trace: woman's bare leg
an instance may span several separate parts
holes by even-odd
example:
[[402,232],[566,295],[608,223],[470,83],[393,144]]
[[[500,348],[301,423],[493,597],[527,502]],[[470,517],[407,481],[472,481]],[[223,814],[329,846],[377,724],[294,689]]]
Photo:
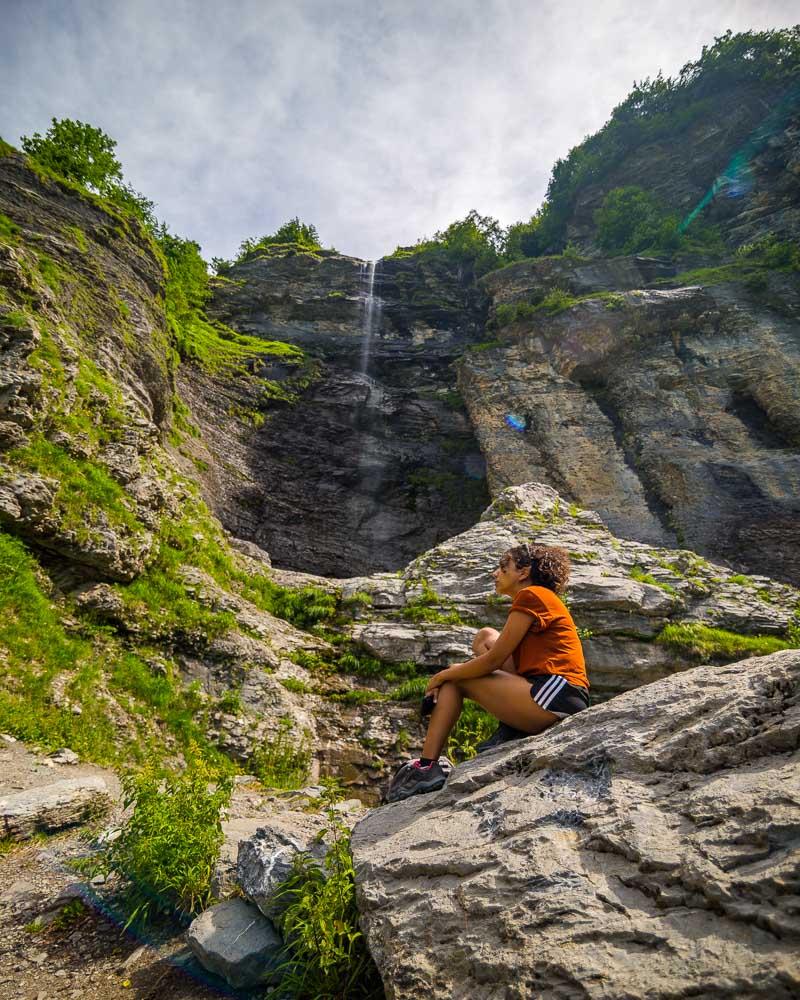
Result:
[[[480,629],[473,640],[472,647],[474,653],[477,656],[489,651],[498,639],[500,634],[498,630],[490,627],[485,627]],[[509,656],[499,669],[515,675],[516,671],[512,656]]]
[[558,721],[558,716],[539,707],[530,696],[530,685],[524,678],[501,671],[496,671],[491,674],[465,681],[447,682],[439,688],[438,699],[430,721],[422,753],[425,758],[437,759],[445,745],[448,736],[460,714],[464,697],[469,697],[502,722],[531,734],[542,732]]

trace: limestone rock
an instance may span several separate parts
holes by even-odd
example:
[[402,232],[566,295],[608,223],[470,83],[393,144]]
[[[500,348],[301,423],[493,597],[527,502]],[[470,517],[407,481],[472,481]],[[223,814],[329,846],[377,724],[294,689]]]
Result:
[[234,988],[251,988],[266,983],[277,981],[276,968],[280,964],[283,947],[281,939],[271,924],[256,908],[240,898],[235,898],[220,903],[205,911],[193,921],[187,933],[188,944],[200,963],[211,972],[222,977]]
[[658,1000],[684,995],[790,998],[800,990],[800,651],[791,650],[723,667],[699,668],[638,688],[530,738],[458,766],[443,790],[372,811],[354,830],[353,845],[362,928],[391,998],[417,997],[522,1000],[531,996],[646,997]]
[[[490,573],[502,553],[523,540],[562,547],[570,552],[572,566],[567,599],[577,625],[591,633],[583,642],[593,694],[603,697],[696,664],[699,660],[688,651],[654,642],[667,624],[694,623],[744,634],[786,635],[800,603],[800,590],[762,576],[745,577],[686,550],[661,548],[614,537],[597,513],[569,503],[548,485],[531,483],[501,490],[476,525],[417,557],[403,572],[390,604],[365,607],[350,632],[368,651],[390,662],[412,659],[433,669],[468,657],[478,623],[502,627],[508,613],[509,601],[496,596]],[[419,623],[390,619],[419,597],[421,580],[441,603],[431,605],[431,612],[457,611],[474,626]],[[370,578],[359,579],[359,590],[370,593]]]
[[[206,497],[229,531],[268,550],[276,563],[312,573],[336,576],[375,569],[392,570],[449,533],[469,525],[487,500],[482,459],[461,402],[453,390],[452,364],[470,342],[481,338],[487,299],[468,274],[443,258],[385,258],[378,265],[372,290],[380,298],[372,337],[365,337],[369,264],[328,250],[312,254],[277,248],[257,252],[236,264],[222,282],[215,283],[210,313],[245,333],[295,344],[307,352],[309,373],[299,404],[259,410],[266,417],[263,427],[254,429],[228,413],[242,410],[242,380],[211,379],[189,368],[177,371],[179,389],[190,404],[213,460],[202,478]],[[258,370],[264,377],[290,386],[295,373],[285,364],[267,362]],[[256,391],[245,406],[259,407]],[[307,416],[313,414],[314,434],[309,434]]]
[[[317,816],[315,823],[310,816],[309,821],[302,826],[291,824],[288,830],[274,823],[269,826],[263,826],[251,837],[239,843],[237,863],[237,881],[245,896],[253,902],[266,917],[274,917],[281,911],[281,902],[274,898],[274,893],[290,874],[294,857],[300,852],[308,852],[320,860],[324,857],[325,848],[315,835],[323,829]],[[313,826],[317,827],[315,833],[311,834],[308,829]]]
[[800,583],[798,496],[800,492],[800,376],[797,326],[740,285],[653,288],[647,273],[635,284],[636,261],[534,261],[516,264],[486,277],[495,308],[538,302],[553,283],[582,297],[555,315],[529,311],[499,331],[499,345],[488,351],[465,353],[459,368],[459,384],[486,461],[490,487],[494,495],[506,486],[537,480],[555,485],[567,500],[598,511],[616,534],[661,546],[684,545],[707,557],[732,560],[740,570]]
[[15,840],[25,840],[38,831],[52,832],[102,816],[111,807],[112,801],[110,790],[101,777],[82,777],[64,780],[3,796],[0,800],[0,830],[3,836]]
[[353,627],[351,631],[354,639],[358,642],[372,655],[391,662],[410,660],[441,666],[462,660],[470,655],[471,644],[476,629],[453,625],[414,625],[410,623],[378,622]]

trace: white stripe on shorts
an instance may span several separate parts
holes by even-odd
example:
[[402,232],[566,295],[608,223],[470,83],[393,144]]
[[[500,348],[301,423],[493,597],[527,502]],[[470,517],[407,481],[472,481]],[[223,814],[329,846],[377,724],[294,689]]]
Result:
[[549,690],[545,699],[539,703],[541,708],[546,709],[563,688],[563,687],[567,682],[565,677],[561,676],[556,684]]
[[550,691],[557,686],[559,680],[564,679],[557,675],[552,675],[537,693],[534,700],[540,707],[545,708],[544,703]]

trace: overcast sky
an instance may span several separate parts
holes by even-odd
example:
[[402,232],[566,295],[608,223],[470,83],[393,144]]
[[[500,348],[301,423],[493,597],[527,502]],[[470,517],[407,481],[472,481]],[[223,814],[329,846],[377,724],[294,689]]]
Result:
[[185,0],[0,0],[0,135],[17,146],[21,135],[47,131],[51,117],[80,119],[115,137],[126,180],[157,203],[157,214],[177,234],[198,240],[206,257],[231,257],[244,237],[267,234],[295,215],[316,225],[324,243],[352,255],[371,259],[430,234],[474,208],[507,224],[530,216],[541,203],[553,162],[601,126],[635,81],[662,71],[671,76],[723,31],[786,27],[799,20],[797,0],[603,0]]

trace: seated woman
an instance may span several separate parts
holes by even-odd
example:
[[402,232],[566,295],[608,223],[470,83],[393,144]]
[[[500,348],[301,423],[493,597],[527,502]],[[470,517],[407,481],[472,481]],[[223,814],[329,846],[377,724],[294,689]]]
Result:
[[498,732],[482,746],[482,750],[522,736],[536,734],[589,705],[588,682],[581,643],[571,615],[558,596],[565,589],[570,567],[568,553],[561,548],[523,544],[506,551],[493,573],[496,592],[512,597],[512,604],[502,633],[490,628],[480,629],[473,642],[474,659],[452,665],[430,677],[426,692],[434,705],[421,757],[404,764],[393,778],[386,797],[390,803],[417,793],[435,790],[443,785],[452,766],[446,758],[439,758],[451,730],[458,720],[465,697],[473,699],[501,722]]

